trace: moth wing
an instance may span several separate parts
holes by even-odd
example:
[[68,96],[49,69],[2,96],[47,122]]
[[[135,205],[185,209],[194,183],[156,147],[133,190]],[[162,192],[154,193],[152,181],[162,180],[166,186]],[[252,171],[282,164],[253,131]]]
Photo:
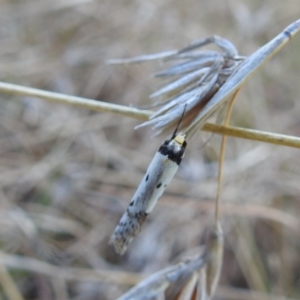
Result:
[[149,203],[153,204],[153,195],[158,182],[162,176],[164,169],[164,156],[158,152],[157,152],[151,162],[144,177],[141,182],[132,199],[126,211],[121,218],[110,240],[110,244],[113,244],[116,251],[120,255],[124,254],[129,244],[138,233],[140,232],[142,224],[143,224],[148,214]]

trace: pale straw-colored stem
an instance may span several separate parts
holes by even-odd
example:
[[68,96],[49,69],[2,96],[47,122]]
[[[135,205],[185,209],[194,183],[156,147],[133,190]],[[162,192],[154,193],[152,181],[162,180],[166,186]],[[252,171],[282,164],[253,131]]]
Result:
[[[58,267],[42,261],[36,259],[23,256],[11,255],[0,251],[0,263],[4,267],[8,269],[25,270],[34,273],[36,273],[51,277],[51,278],[62,279],[68,281],[85,281],[104,282],[117,284],[124,285],[134,285],[144,277],[136,273],[116,271],[110,270],[95,270],[80,268],[76,268]],[[11,299],[17,299],[16,297]]]
[[300,139],[299,137],[280,134],[268,132],[257,130],[243,128],[230,126],[226,126],[208,123],[206,123],[202,130],[214,133],[224,135],[241,138],[250,140],[263,142],[282,146],[286,146],[296,148],[300,148]]
[[[36,89],[8,83],[0,82],[0,93],[4,93],[12,95],[27,96],[35,97],[54,102],[102,112],[109,112],[141,120],[147,120],[153,112],[146,110],[142,110],[131,107],[99,101],[97,101],[85,98],[73,96]],[[226,127],[226,126],[208,123],[206,123],[202,129],[202,130],[218,134],[247,139],[290,147],[300,148],[300,138],[292,136],[278,134],[230,126]]]
[[[224,162],[226,143],[227,139],[227,135],[224,134],[222,138],[220,150],[219,168],[218,175],[218,186],[216,200],[215,217],[216,227],[219,222],[220,216],[220,204],[221,202],[222,184],[223,168]],[[240,89],[237,89],[229,103],[229,106],[227,111],[226,118],[224,124],[226,127],[229,123],[229,122],[233,107],[235,101],[238,93]]]
[[36,89],[13,84],[0,82],[0,92],[14,95],[25,96],[37,97],[45,100],[62,104],[66,104],[79,107],[93,110],[97,111],[115,113],[125,116],[143,120],[148,119],[152,112],[116,104],[99,101],[73,96]]

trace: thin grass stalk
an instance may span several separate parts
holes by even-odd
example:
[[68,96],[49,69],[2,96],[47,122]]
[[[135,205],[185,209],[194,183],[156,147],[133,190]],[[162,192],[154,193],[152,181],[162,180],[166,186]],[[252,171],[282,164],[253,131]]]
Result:
[[115,113],[125,116],[143,120],[147,119],[153,112],[138,109],[131,107],[99,101],[89,99],[80,97],[67,95],[38,89],[31,88],[13,84],[8,83],[0,82],[0,92],[7,93],[7,94],[25,96],[38,97],[45,100],[57,103],[70,105],[93,110],[97,111]]
[[256,141],[263,142],[275,145],[284,146],[295,148],[300,148],[300,139],[299,137],[281,134],[274,133],[258,130],[242,128],[231,126],[226,126],[215,124],[210,123],[206,123],[202,130],[213,133],[224,135]]
[[[220,150],[219,168],[218,175],[218,184],[216,200],[215,217],[216,227],[219,222],[220,220],[220,206],[222,189],[223,167],[224,163],[225,151],[226,146],[227,136],[224,134],[222,138]],[[226,118],[224,124],[226,127],[229,123],[229,122],[233,107],[235,101],[238,93],[239,93],[240,89],[237,89],[229,103],[229,106],[227,112]]]
[[0,252],[0,265],[3,265],[6,269],[25,270],[34,273],[41,274],[52,278],[59,278],[63,280],[70,281],[80,281],[103,282],[116,284],[123,285],[134,285],[138,282],[144,277],[136,273],[130,272],[126,272],[107,270],[94,270],[83,268],[74,268],[66,267],[62,268],[42,261],[37,259],[15,255],[7,254],[3,252]]
[[[226,139],[226,135],[223,135],[220,150],[219,170],[218,175],[218,186],[216,199],[215,204],[215,222],[211,236],[208,242],[208,258],[206,270],[206,287],[207,299],[211,299],[215,293],[219,280],[223,263],[224,241],[223,231],[220,222],[220,208],[221,204],[222,182],[223,169],[225,153]],[[240,89],[237,89],[230,100],[224,124],[227,125],[229,122],[235,100]]]
[[[121,105],[108,103],[80,97],[66,95],[33,88],[30,88],[13,84],[0,82],[0,92],[13,95],[37,97],[49,101],[62,104],[69,105],[101,112],[109,112],[141,120],[148,120],[153,112],[148,110],[142,110]],[[243,128],[206,123],[202,129],[203,130],[208,132],[240,138],[241,138],[283,146],[286,146],[300,149],[300,138],[293,136],[285,135],[274,133]]]

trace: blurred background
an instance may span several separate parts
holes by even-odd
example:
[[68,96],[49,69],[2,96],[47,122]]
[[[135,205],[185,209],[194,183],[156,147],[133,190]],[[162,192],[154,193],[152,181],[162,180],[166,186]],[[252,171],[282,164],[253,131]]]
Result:
[[[0,93],[0,225],[0,299],[15,299],[3,287],[17,287],[24,299],[114,299],[126,291],[137,280],[136,273],[145,276],[170,265],[183,253],[194,251],[201,245],[207,229],[212,223],[217,184],[217,167],[219,154],[220,136],[214,136],[203,146],[208,134],[199,133],[189,144],[186,156],[178,173],[124,257],[118,257],[107,243],[121,215],[126,208],[149,163],[165,136],[154,138],[151,129],[132,130],[140,121],[105,113],[100,113],[51,103],[35,98],[11,96]],[[142,107],[150,104],[148,95],[160,86],[160,81],[151,78],[152,73],[161,69],[161,64],[156,62],[129,66],[111,66],[104,64],[107,59],[128,57],[180,48],[194,40],[215,34],[230,40],[235,44],[241,55],[249,55],[300,17],[299,0],[236,1],[156,0],[152,1],[40,0],[0,0],[0,72],[2,81],[115,103]],[[235,292],[245,289],[244,299],[300,299],[300,196],[300,171],[299,150],[228,137],[224,177],[222,222],[226,238],[224,264],[216,299],[239,299]],[[299,35],[249,80],[238,97],[231,120],[232,125],[269,131],[296,136],[300,134],[299,74],[300,66],[300,37]],[[71,276],[64,275],[65,267],[99,270],[108,276],[101,279],[75,272]]]

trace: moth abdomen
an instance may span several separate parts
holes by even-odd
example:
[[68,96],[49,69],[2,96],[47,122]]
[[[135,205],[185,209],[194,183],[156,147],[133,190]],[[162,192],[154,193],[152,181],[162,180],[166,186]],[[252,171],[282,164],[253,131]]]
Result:
[[131,212],[129,207],[123,215],[112,236],[110,240],[110,244],[113,244],[116,252],[121,255],[124,254],[129,244],[134,237],[140,232],[142,224],[143,224],[148,214],[144,211],[136,212]]

